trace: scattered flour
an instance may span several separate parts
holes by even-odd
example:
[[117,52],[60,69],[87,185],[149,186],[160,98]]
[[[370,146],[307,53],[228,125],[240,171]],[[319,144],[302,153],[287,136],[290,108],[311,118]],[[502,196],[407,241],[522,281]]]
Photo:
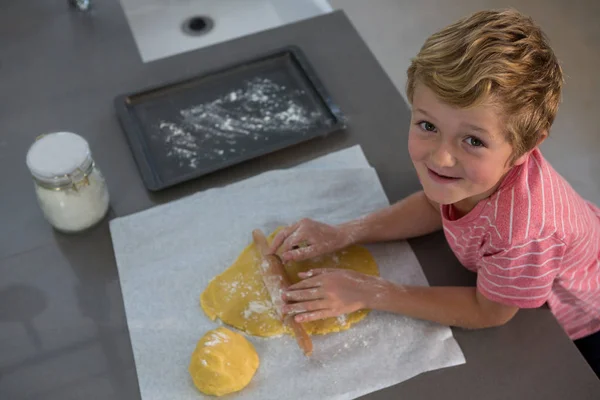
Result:
[[282,286],[282,276],[271,275],[263,277],[264,283],[272,301],[272,305],[276,312],[278,317],[281,319],[283,318],[282,309],[285,303],[282,297],[283,293]]
[[205,342],[205,346],[214,346],[222,342],[217,337],[213,337],[210,341]]
[[235,153],[243,154],[246,150],[239,141],[247,140],[258,141],[268,141],[271,135],[284,135],[290,132],[305,132],[315,125],[322,114],[318,111],[307,110],[300,102],[305,93],[300,90],[291,90],[266,78],[255,78],[244,83],[243,87],[221,96],[212,101],[196,105],[180,110],[178,119],[171,121],[162,120],[159,124],[159,138],[167,147],[167,157],[176,159],[180,167],[196,168],[202,160],[220,160]]
[[237,292],[239,285],[240,287],[240,282],[238,281],[234,281],[230,284],[229,289],[230,293],[234,293]]
[[210,340],[204,343],[206,347],[207,346],[214,346],[220,343],[226,343],[230,340],[229,339],[226,335],[221,332],[212,332],[211,335]]
[[262,261],[260,265],[262,270],[265,271],[267,271],[268,270],[270,266],[269,262],[266,259]]
[[270,302],[266,301],[250,301],[248,307],[243,311],[244,318],[248,319],[252,314],[258,314],[269,313],[273,310],[273,306]]

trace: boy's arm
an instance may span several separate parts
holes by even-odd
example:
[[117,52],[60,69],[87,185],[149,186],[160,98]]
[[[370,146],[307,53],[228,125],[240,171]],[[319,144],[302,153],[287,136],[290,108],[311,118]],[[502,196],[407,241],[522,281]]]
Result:
[[346,314],[361,309],[372,309],[397,313],[414,318],[426,320],[449,326],[475,329],[502,325],[511,319],[518,311],[518,307],[501,304],[487,299],[475,287],[426,287],[397,285],[379,277],[362,274],[354,271],[326,268],[298,274],[303,280],[289,287],[283,296],[288,303],[284,308],[284,313],[299,314],[295,317],[298,322],[306,322]]
[[346,234],[351,244],[360,244],[394,240],[401,240],[424,235],[440,230],[442,226],[442,222],[439,204],[433,202],[428,199],[423,191],[419,191],[390,206],[353,221],[340,225],[341,230]]
[[518,310],[517,307],[494,302],[486,298],[474,287],[420,287],[416,286],[406,287],[395,285],[390,283],[384,291],[378,295],[372,296],[365,306],[367,308],[398,313],[411,317],[430,321],[449,326],[453,326],[470,329],[475,329],[499,326],[504,324],[514,317]]
[[285,261],[301,261],[335,251],[353,244],[362,244],[383,241],[400,240],[423,235],[442,229],[442,221],[439,205],[428,200],[422,190],[405,198],[395,204],[339,226],[332,226],[308,219],[304,219],[279,231],[271,243],[269,251],[273,253],[277,252]]

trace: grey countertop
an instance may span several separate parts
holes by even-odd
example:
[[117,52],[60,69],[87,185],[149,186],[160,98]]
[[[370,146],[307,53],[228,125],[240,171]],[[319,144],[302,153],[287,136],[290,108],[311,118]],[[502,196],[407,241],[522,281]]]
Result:
[[[218,45],[146,64],[142,63],[118,0],[101,1],[92,16],[69,12],[65,1],[4,0],[0,12],[0,155],[0,390],[0,399],[139,399],[139,391],[107,220],[116,216],[127,215],[194,192],[236,181],[263,171],[288,166],[357,143],[361,145],[371,164],[375,167],[391,202],[419,189],[407,152],[406,137],[410,110],[344,14],[338,12]],[[198,73],[289,44],[301,46],[327,87],[350,120],[347,131],[251,161],[161,193],[146,192],[113,110],[113,100],[116,95]],[[425,373],[399,385],[365,396],[371,399],[397,398],[410,399],[598,399],[600,383],[547,309],[521,311],[504,327],[479,331],[453,330],[467,359],[466,365]],[[25,165],[25,153],[37,134],[66,129],[85,135],[107,179],[111,196],[111,210],[108,219],[88,232],[72,236],[55,233],[45,221],[35,199],[31,180]],[[474,277],[458,264],[440,233],[409,241],[432,285],[473,285]]]

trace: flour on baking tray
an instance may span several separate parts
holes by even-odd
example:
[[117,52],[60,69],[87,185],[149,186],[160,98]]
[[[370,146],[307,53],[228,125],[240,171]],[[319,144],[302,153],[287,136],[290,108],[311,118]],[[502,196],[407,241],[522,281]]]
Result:
[[177,158],[180,167],[195,168],[201,159],[220,159],[237,152],[243,153],[246,149],[234,147],[240,138],[249,138],[255,141],[268,141],[270,136],[278,133],[306,131],[322,116],[320,112],[306,110],[298,100],[305,93],[299,89],[291,91],[284,86],[265,78],[255,78],[246,82],[244,87],[230,92],[210,102],[196,105],[180,110],[180,119],[172,121],[162,120],[159,125],[160,138],[167,147],[167,156]]

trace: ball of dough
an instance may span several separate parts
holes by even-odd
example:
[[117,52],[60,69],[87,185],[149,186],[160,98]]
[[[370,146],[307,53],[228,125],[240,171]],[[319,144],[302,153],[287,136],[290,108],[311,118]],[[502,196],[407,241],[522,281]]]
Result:
[[188,370],[197,388],[205,394],[220,396],[241,390],[251,381],[259,365],[259,357],[254,347],[245,337],[226,328],[220,327],[206,333],[199,341],[192,355]]

